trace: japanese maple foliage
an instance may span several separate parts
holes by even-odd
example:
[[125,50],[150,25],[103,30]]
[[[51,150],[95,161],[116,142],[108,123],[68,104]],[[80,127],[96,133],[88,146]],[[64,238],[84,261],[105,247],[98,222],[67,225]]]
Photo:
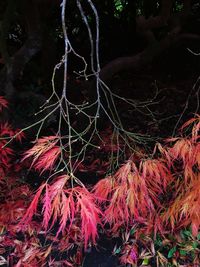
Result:
[[[40,186],[31,203],[20,223],[23,230],[23,225],[26,225],[30,223],[33,217],[37,212],[38,204],[40,198],[42,203],[42,209],[43,219],[42,224],[45,231],[49,230],[53,227],[55,223],[59,222],[59,227],[57,231],[57,236],[62,232],[63,234],[66,229],[70,230],[72,224],[78,226],[81,230],[81,234],[85,249],[86,249],[90,241],[91,240],[95,245],[96,241],[97,236],[98,238],[97,226],[101,224],[100,217],[102,213],[95,203],[95,199],[93,195],[84,187],[76,186],[71,188],[67,186],[70,179],[69,175],[62,175],[58,177],[50,184],[45,183]],[[44,194],[42,195],[43,190]]]
[[[97,197],[102,200],[104,209],[104,219],[112,225],[112,230],[115,231],[122,226],[131,225],[136,222],[145,222],[149,227],[146,227],[148,233],[151,224],[153,225],[152,219],[157,222],[154,228],[161,230],[169,219],[171,230],[181,227],[191,225],[193,230],[193,234],[197,234],[200,225],[199,216],[199,185],[200,147],[199,140],[200,118],[198,115],[186,123],[181,129],[181,137],[167,139],[167,143],[164,147],[160,144],[156,144],[154,151],[158,150],[157,156],[154,158],[141,159],[138,166],[131,160],[129,161],[120,168],[115,175],[111,176],[99,181],[94,188],[94,192]],[[187,126],[191,128],[191,135],[183,136]]]
[[[19,170],[19,165],[15,161],[15,153],[11,142],[8,141],[16,141],[21,142],[24,137],[24,133],[19,131],[18,129],[14,129],[8,122],[1,122],[0,125],[0,200],[1,198],[0,207],[0,225],[1,229],[6,228],[13,231],[17,223],[24,213],[26,208],[25,201],[26,197],[30,197],[31,193],[27,185],[23,184],[17,179],[16,174],[17,170]],[[8,103],[4,97],[0,96],[0,111],[3,111],[4,108],[8,108]]]
[[[20,176],[20,168],[16,168],[16,163],[14,159],[15,152],[8,140],[14,140],[21,142],[24,136],[23,132],[15,129],[7,122],[0,123],[0,200],[0,227],[3,234],[0,238],[5,245],[13,248],[13,252],[8,257],[7,262],[12,266],[39,266],[43,264],[64,264],[68,266],[79,266],[82,261],[82,251],[87,249],[91,244],[96,245],[99,233],[99,228],[103,228],[104,232],[113,236],[122,237],[123,243],[120,250],[120,263],[136,265],[143,256],[140,255],[140,247],[137,245],[142,236],[149,237],[153,232],[155,238],[159,232],[163,236],[170,233],[174,233],[186,227],[191,227],[194,236],[198,234],[200,222],[200,116],[196,115],[182,126],[180,130],[180,136],[167,139],[164,145],[156,144],[152,154],[148,155],[142,151],[139,157],[133,155],[119,167],[116,172],[100,180],[91,188],[79,180],[74,173],[68,173],[60,167],[68,156],[67,150],[63,150],[62,137],[55,135],[40,137],[35,141],[33,146],[24,153],[21,164],[26,160],[31,161],[30,168],[39,172],[41,176],[45,173],[43,181],[35,192]],[[57,249],[62,252],[67,252],[68,257],[57,262],[50,254]],[[98,159],[94,158],[92,164],[92,171],[97,166],[106,167]],[[0,96],[0,111],[8,107],[8,102]],[[38,237],[42,234],[47,239],[50,245],[42,246]],[[20,231],[24,236],[24,242],[17,240],[16,236]],[[134,229],[134,234],[129,233]]]
[[51,170],[54,166],[55,163],[61,152],[60,148],[57,144],[59,140],[57,136],[46,136],[48,137],[44,137],[40,138],[36,141],[34,146],[30,149],[26,151],[22,160],[24,160],[31,157],[32,158],[32,162],[31,167],[35,168],[35,170],[39,171],[42,173],[47,170]]
[[[80,228],[85,249],[91,240],[94,244],[98,235],[97,227],[102,223],[108,223],[111,231],[113,235],[119,235],[121,228],[129,229],[136,223],[142,226],[138,233],[149,234],[153,231],[155,236],[157,232],[172,231],[181,227],[191,225],[195,235],[199,227],[199,215],[198,201],[199,189],[198,185],[199,177],[199,136],[200,120],[198,115],[182,127],[182,137],[168,139],[166,145],[156,144],[153,155],[149,157],[145,153],[143,158],[139,158],[135,161],[134,155],[124,164],[121,166],[115,174],[104,178],[99,181],[90,193],[83,185],[76,185],[71,187],[73,178],[67,174],[59,176],[50,182],[42,184],[35,195],[22,221],[25,225],[29,223],[38,210],[39,201],[42,205],[42,211],[43,216],[42,225],[46,232],[50,229],[58,222],[57,236],[61,233],[70,228],[73,224]],[[31,157],[33,158],[32,167],[41,172],[52,169],[61,155],[57,136],[39,138],[34,146],[25,153],[24,159]],[[191,135],[184,136],[184,131],[193,124]]]
[[197,115],[196,117],[192,119],[185,123],[182,127],[182,132],[187,127],[192,127],[191,134],[187,135],[187,137],[182,136],[182,137],[174,139],[167,140],[175,143],[168,150],[169,154],[173,161],[174,182],[175,184],[174,189],[177,189],[174,193],[174,199],[170,203],[169,207],[163,215],[164,221],[169,220],[173,230],[176,225],[187,226],[191,224],[192,230],[194,235],[197,235],[200,224],[199,207],[199,192],[200,177],[199,173],[200,169],[200,142],[199,144],[200,136],[199,132],[200,128],[200,116]]
[[[16,166],[12,164],[13,157],[14,153],[13,148],[8,144],[9,140],[11,140],[21,142],[22,140],[25,136],[23,132],[18,129],[14,129],[8,122],[1,122],[0,125],[0,178],[4,176],[5,175],[5,171],[8,172],[11,167],[11,166],[15,168]],[[4,97],[0,96],[0,112],[2,112],[4,108],[8,108],[8,103],[5,99]]]
[[150,192],[145,181],[144,177],[140,174],[138,169],[134,163],[130,160],[120,168],[114,176],[106,178],[97,183],[94,188],[94,193],[101,201],[105,202],[104,209],[105,221],[109,223],[112,227],[112,231],[117,231],[121,226],[128,225],[135,220],[135,221],[142,222],[146,221],[148,217],[155,211],[153,202],[150,196]]

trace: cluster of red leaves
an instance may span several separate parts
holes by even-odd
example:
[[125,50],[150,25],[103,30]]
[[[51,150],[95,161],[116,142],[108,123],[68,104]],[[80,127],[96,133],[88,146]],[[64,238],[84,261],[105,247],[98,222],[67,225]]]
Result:
[[26,204],[27,200],[31,195],[31,193],[32,193],[27,185],[23,184],[16,180],[16,177],[9,177],[2,179],[1,178],[0,189],[1,187],[0,197],[1,201],[0,208],[0,226],[1,230],[6,229],[10,231],[14,231],[18,230],[18,228],[17,224],[24,214],[27,208]]
[[137,246],[135,245],[129,244],[125,244],[123,247],[122,251],[121,252],[122,256],[120,258],[120,262],[123,264],[129,264],[133,266],[137,264],[138,258]]
[[[94,203],[92,198],[90,203],[85,201],[91,197],[88,191],[77,187],[73,192],[62,190],[62,186],[61,181],[67,180],[67,176],[60,177],[50,185],[46,184],[41,186],[35,196],[29,186],[23,181],[21,172],[16,173],[22,169],[17,167],[19,163],[14,161],[15,152],[9,141],[13,138],[13,141],[21,141],[24,136],[23,132],[15,129],[6,122],[0,124],[0,220],[0,265],[4,265],[16,267],[30,267],[46,266],[48,261],[49,266],[56,266],[62,264],[62,266],[71,266],[80,265],[82,256],[80,252],[82,250],[83,238],[82,231],[89,238],[95,239],[97,234],[95,227],[95,214],[91,214]],[[33,157],[33,167],[42,172],[50,169],[55,162],[60,149],[56,146],[58,139],[53,137],[43,138],[39,139],[35,147],[25,154],[25,158]],[[62,242],[56,237],[51,235],[51,233],[44,233],[43,228],[47,229],[49,223],[48,218],[52,217],[56,221],[61,219],[62,224],[59,229],[63,236]],[[74,248],[75,244],[79,247],[76,254],[69,256],[69,260],[60,258],[59,262],[52,258],[51,253],[55,253],[59,248],[59,253],[67,251]],[[46,193],[41,197],[41,201],[44,205],[42,211],[44,215],[44,219],[42,225],[39,221],[31,220],[31,216],[37,215],[37,203],[44,188]],[[65,210],[67,203],[65,194],[72,197],[75,205],[70,207],[70,211]],[[72,216],[78,221],[77,226],[71,223],[70,228],[61,229],[65,227],[64,222],[66,220],[70,221]],[[8,107],[7,101],[2,97],[0,97],[0,112],[4,108]],[[42,234],[47,241],[53,243],[49,245],[42,245],[38,236]],[[81,221],[77,219],[78,214],[84,216],[83,224],[81,230]],[[90,219],[93,227],[88,226],[86,222]],[[26,220],[25,224],[22,230],[22,222]],[[20,234],[21,238],[17,236]]]
[[199,204],[200,198],[200,177],[199,173],[200,161],[200,145],[199,141],[200,119],[199,115],[184,124],[180,131],[184,132],[188,127],[192,127],[191,135],[168,139],[165,148],[159,144],[156,145],[154,152],[158,150],[157,154],[159,154],[157,158],[145,159],[141,160],[138,166],[131,160],[122,166],[114,175],[101,180],[94,186],[94,194],[100,201],[103,206],[104,216],[104,220],[111,225],[111,231],[114,233],[123,226],[129,227],[136,223],[144,223],[148,227],[143,227],[142,231],[148,233],[153,230],[162,232],[164,228],[173,231],[174,229],[191,225],[193,233],[196,236],[200,225],[200,208]]
[[[65,266],[74,266],[80,264],[81,258],[80,250],[78,250],[76,254],[68,259],[61,259],[57,261],[50,255],[53,253],[57,253],[61,254],[67,251],[73,250],[75,244],[81,248],[83,241],[81,234],[80,226],[72,225],[70,229],[66,229],[62,232],[63,236],[61,240],[50,233],[44,233],[42,225],[39,221],[34,220],[30,221],[23,227],[21,226],[23,219],[25,213],[26,215],[30,207],[34,209],[33,205],[29,206],[30,200],[33,195],[28,185],[23,184],[15,178],[2,179],[0,186],[1,190],[0,197],[1,201],[0,206],[0,265],[4,263],[8,266],[18,267],[43,266],[54,266],[60,265]],[[43,238],[49,245],[42,244],[39,235],[43,235]],[[21,232],[21,238],[17,236]],[[6,251],[10,251],[9,255]],[[36,197],[34,199],[35,202]]]
[[104,219],[112,226],[112,230],[114,233],[123,226],[127,226],[128,227],[136,223],[144,223],[148,224],[151,220],[155,219],[155,213],[158,207],[161,207],[160,197],[164,194],[168,184],[172,178],[170,173],[162,161],[152,159],[148,159],[140,162],[139,168],[130,160],[118,170],[116,174],[101,180],[94,186],[94,195],[100,200],[104,207]]
[[[14,247],[17,243],[17,239],[15,235],[20,231],[19,223],[26,211],[28,207],[29,202],[28,202],[31,197],[33,193],[30,189],[28,185],[22,182],[14,173],[10,173],[9,176],[3,176],[0,182],[0,231],[1,235],[0,240],[3,247]],[[36,225],[38,229],[37,223],[33,222],[27,228],[29,232],[35,231]],[[7,261],[10,262],[10,260]],[[1,253],[1,248],[0,251]],[[3,255],[3,250],[2,253]]]
[[[13,127],[7,122],[1,122],[0,125],[0,178],[4,176],[5,176],[5,171],[8,172],[12,165],[12,156],[14,153],[13,149],[8,145],[7,144],[10,139],[14,137],[15,140],[21,142],[24,137],[24,133],[19,131],[18,129],[13,129]],[[0,113],[3,109],[4,108],[8,108],[8,102],[3,98],[5,97],[0,96]]]
[[[39,200],[41,197],[43,218],[42,225],[45,231],[49,230],[53,227],[56,222],[59,222],[59,227],[57,231],[57,236],[62,232],[63,234],[66,229],[70,231],[72,224],[80,227],[82,240],[83,239],[85,250],[89,244],[90,238],[93,243],[96,243],[96,239],[98,235],[97,231],[97,227],[100,222],[100,218],[101,212],[95,203],[95,199],[93,195],[86,188],[78,186],[71,188],[67,187],[70,177],[66,175],[63,175],[58,177],[51,185],[45,183],[40,186],[24,216],[21,222],[22,228],[30,223],[33,217],[37,211]],[[43,190],[44,194],[42,195]]]
[[[158,232],[171,231],[183,226],[192,226],[193,234],[197,234],[200,224],[199,211],[199,196],[200,190],[199,183],[200,149],[199,139],[200,117],[198,116],[185,124],[182,128],[182,132],[189,126],[193,125],[191,135],[168,139],[167,143],[164,147],[160,144],[156,144],[154,151],[155,156],[150,158],[147,155],[135,163],[133,155],[114,175],[105,178],[99,181],[90,193],[86,188],[78,186],[70,188],[69,184],[71,178],[67,175],[62,175],[55,180],[50,184],[45,183],[41,185],[34,197],[22,221],[26,225],[32,220],[33,215],[37,213],[39,200],[42,204],[42,212],[43,216],[42,225],[45,231],[51,229],[54,224],[59,222],[59,227],[57,230],[57,236],[61,233],[63,234],[66,229],[70,231],[72,224],[80,229],[80,236],[85,248],[89,245],[90,240],[95,243],[97,235],[97,226],[106,223],[110,224],[110,230],[113,235],[118,235],[122,228],[130,229],[136,223],[142,226],[137,234],[138,238],[141,233],[150,234],[153,230],[155,234]],[[55,136],[40,138],[35,145],[31,149],[27,151],[24,158],[33,157],[32,167],[42,172],[53,167],[60,153],[54,153],[54,148],[59,149],[57,143],[59,139]],[[95,200],[98,203],[99,207],[95,204]],[[132,257],[130,252],[127,257]]]
[[172,170],[174,174],[174,197],[170,203],[168,208],[165,212],[163,216],[164,221],[169,220],[173,230],[177,226],[181,227],[191,225],[193,234],[197,235],[199,229],[200,223],[200,207],[199,203],[200,199],[200,152],[200,116],[197,115],[196,117],[190,120],[183,125],[181,129],[183,131],[187,127],[192,127],[191,135],[188,135],[186,139],[186,137],[182,137],[173,139],[169,139],[170,142],[174,142],[173,146],[168,149],[168,152],[171,158],[172,164]]
[[36,142],[35,140],[35,145],[24,154],[23,160],[27,159],[28,158],[33,158],[32,162],[31,167],[38,171],[42,174],[44,171],[48,170],[52,170],[53,166],[54,168],[55,163],[59,156],[61,152],[60,148],[57,144],[59,140],[60,139],[56,136],[47,136],[49,137],[45,137],[39,138]]
[[[7,122],[1,122],[0,127],[0,265],[15,266],[36,266],[33,261],[28,259],[32,256],[31,255],[33,250],[37,251],[37,247],[33,248],[33,242],[32,245],[32,249],[30,246],[30,242],[22,242],[16,238],[16,234],[19,230],[18,222],[21,220],[27,208],[27,200],[31,197],[32,193],[29,187],[24,183],[17,177],[16,173],[19,169],[18,163],[14,162],[15,157],[15,153],[12,145],[10,140],[21,142],[24,136],[23,132],[15,129]],[[8,108],[8,104],[6,100],[0,95],[0,112],[4,108]],[[12,249],[10,248],[14,249],[12,253],[7,254],[7,250]],[[21,260],[14,261],[14,257],[15,258],[19,259],[21,256]],[[25,264],[21,264],[23,260]],[[5,258],[4,255],[8,255]],[[34,255],[32,258],[36,256]]]

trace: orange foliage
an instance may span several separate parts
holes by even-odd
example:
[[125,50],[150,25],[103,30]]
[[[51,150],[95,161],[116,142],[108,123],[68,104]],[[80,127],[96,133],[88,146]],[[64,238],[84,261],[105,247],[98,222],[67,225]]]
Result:
[[[171,140],[176,142],[173,145],[169,150],[170,155],[175,163],[174,168],[175,175],[174,178],[176,193],[174,191],[175,197],[168,205],[168,209],[164,212],[163,216],[163,220],[165,223],[169,220],[172,230],[176,227],[186,226],[191,225],[194,236],[195,234],[196,236],[200,225],[200,196],[200,178],[199,171],[200,163],[199,165],[200,155],[199,133],[200,127],[200,116],[197,115],[196,117],[190,120],[183,125],[181,129],[182,131],[189,127],[193,126],[191,131],[191,135],[187,136],[187,138],[184,137]],[[178,170],[176,170],[177,160],[178,162]]]
[[[143,222],[147,220],[148,216],[154,212],[154,206],[152,201],[150,197],[150,193],[145,180],[139,172],[136,166],[132,161],[129,161],[121,167],[113,177],[106,178],[95,185],[94,189],[94,193],[99,200],[105,203],[104,208],[105,221],[109,223],[112,227],[112,231],[117,231],[121,226],[128,225],[135,220],[139,222]],[[110,201],[109,202],[105,202],[105,199]]]
[[40,138],[35,142],[35,145],[30,149],[25,152],[23,159],[24,160],[28,158],[33,158],[32,162],[31,167],[33,167],[37,170],[43,172],[46,170],[51,170],[59,156],[61,152],[61,151],[60,147],[55,144],[57,144],[59,140],[57,136],[50,136],[46,137]]
[[168,230],[191,225],[194,234],[197,234],[200,224],[200,212],[199,208],[200,182],[199,170],[200,164],[200,146],[199,142],[200,116],[197,116],[183,125],[181,129],[182,136],[187,127],[191,128],[191,134],[186,137],[171,138],[167,140],[168,145],[164,147],[157,143],[154,150],[155,155],[157,150],[161,153],[159,158],[146,159],[140,160],[139,169],[131,159],[119,169],[116,174],[99,181],[94,188],[94,192],[96,196],[103,205],[104,213],[104,220],[112,225],[112,231],[117,232],[122,226],[131,227],[135,221],[146,225],[141,232],[149,233],[150,228],[155,233],[158,231],[164,231],[164,224]]

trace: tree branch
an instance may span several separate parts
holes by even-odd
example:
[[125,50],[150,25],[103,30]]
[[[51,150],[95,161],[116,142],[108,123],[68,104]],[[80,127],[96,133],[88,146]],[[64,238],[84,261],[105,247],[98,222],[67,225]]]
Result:
[[200,41],[200,35],[190,34],[179,34],[179,31],[175,32],[173,29],[166,37],[160,41],[155,42],[151,45],[147,47],[144,51],[133,56],[123,57],[118,58],[110,62],[101,69],[100,73],[100,77],[105,83],[110,81],[112,79],[113,75],[117,73],[122,71],[133,70],[139,70],[141,69],[153,61],[153,59],[159,56],[160,54],[171,46],[184,41],[188,41],[192,40],[196,41]]

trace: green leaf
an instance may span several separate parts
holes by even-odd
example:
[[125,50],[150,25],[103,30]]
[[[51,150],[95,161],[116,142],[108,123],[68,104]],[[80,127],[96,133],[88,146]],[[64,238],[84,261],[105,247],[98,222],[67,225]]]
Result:
[[154,242],[156,246],[161,247],[162,245],[162,240],[160,236],[158,234],[155,241],[156,242]]
[[169,250],[168,254],[168,258],[172,258],[177,249],[175,248],[177,247],[173,247],[173,248]]
[[187,230],[182,230],[180,233],[181,237],[184,241],[188,240],[191,236],[191,231]]
[[190,254],[193,260],[195,257],[195,252],[193,251],[191,251]]
[[186,256],[187,254],[187,252],[185,250],[181,250],[179,251],[181,256]]
[[135,228],[132,228],[130,231],[130,235],[133,235],[135,232]]
[[197,236],[197,239],[199,242],[200,238],[200,232]]
[[195,241],[192,243],[192,246],[195,250],[198,246],[198,243],[199,242]]
[[145,258],[142,263],[142,265],[148,265],[149,261],[149,259],[147,258]]
[[183,233],[185,236],[191,237],[191,231],[188,230],[184,230]]
[[121,248],[120,247],[114,251],[114,254],[119,254],[121,252]]

